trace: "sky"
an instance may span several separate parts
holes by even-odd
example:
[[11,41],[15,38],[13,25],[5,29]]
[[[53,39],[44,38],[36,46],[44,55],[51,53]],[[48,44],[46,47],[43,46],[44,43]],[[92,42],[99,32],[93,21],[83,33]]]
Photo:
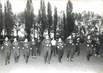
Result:
[[[103,0],[71,0],[71,1],[73,4],[73,12],[78,12],[76,13],[81,12],[85,11],[83,10],[87,11],[91,11],[97,14],[99,14],[103,16]],[[60,13],[63,11],[65,12],[66,10],[66,5],[68,0],[44,0],[45,2],[46,7],[47,9],[47,5],[48,1],[50,2],[52,7],[52,11],[54,12],[54,7],[56,6],[59,14]],[[12,10],[14,14],[17,14],[23,11],[24,11],[24,10],[26,6],[26,0],[8,0],[11,2],[12,6]],[[40,0],[31,0],[33,1],[34,13],[35,14],[37,15],[38,13],[38,9],[40,9]],[[0,0],[4,8],[4,4],[6,3],[6,0]]]

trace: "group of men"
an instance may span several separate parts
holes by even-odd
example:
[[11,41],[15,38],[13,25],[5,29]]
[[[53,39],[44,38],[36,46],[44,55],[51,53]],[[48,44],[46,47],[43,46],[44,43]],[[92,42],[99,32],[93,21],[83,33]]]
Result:
[[[25,38],[25,39],[22,43],[22,47],[19,45],[21,45],[20,41],[17,40],[17,38],[14,38],[14,41],[11,43],[9,39],[7,38],[9,37],[6,37],[4,42],[1,48],[1,49],[4,53],[5,59],[5,65],[9,64],[10,62],[11,54],[13,53],[15,63],[16,62],[20,61],[19,60],[19,58],[21,54],[20,55],[21,51],[22,51],[24,58],[24,59],[27,64],[30,56],[35,56],[40,55],[41,52],[43,52],[44,60],[44,62],[50,64],[50,63],[52,56],[57,56],[58,58],[58,60],[61,64],[63,55],[66,52],[64,52],[66,49],[67,54],[66,56],[68,61],[71,61],[72,63],[75,54],[77,54],[79,57],[80,53],[80,45],[83,44],[83,42],[82,43],[81,40],[83,40],[79,34],[73,33],[68,37],[65,41],[60,37],[57,39],[54,38],[54,34],[52,32],[49,36],[48,32],[48,30],[45,34],[44,32],[44,38],[41,42],[37,42],[37,40],[33,39],[30,41],[29,42],[27,38]],[[91,35],[88,35],[86,40],[85,40],[86,42],[84,42],[85,44],[86,43],[87,49],[87,60],[89,60],[92,55],[100,55],[99,51],[100,47],[99,48],[97,47],[100,46],[99,39],[100,38],[95,38],[95,41],[92,36],[91,38]]]

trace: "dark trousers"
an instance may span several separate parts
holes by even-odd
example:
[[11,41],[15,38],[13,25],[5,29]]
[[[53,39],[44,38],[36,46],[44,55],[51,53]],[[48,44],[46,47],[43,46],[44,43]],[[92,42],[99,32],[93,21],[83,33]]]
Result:
[[31,53],[32,56],[36,56],[37,52],[37,46],[33,45],[30,47],[32,48]]
[[101,44],[100,47],[99,53],[102,57],[103,55],[103,44]]
[[11,62],[10,61],[11,52],[9,50],[8,52],[4,52],[6,53],[5,56],[5,65],[6,65]]
[[51,49],[52,55],[56,56],[55,55],[57,54],[57,50],[56,46],[52,46],[52,51]]
[[61,60],[63,56],[64,52],[63,47],[62,49],[58,48],[58,59],[60,63],[61,61]]
[[79,45],[75,45],[75,54],[76,52],[79,57],[80,52],[80,45],[78,44]]
[[67,58],[70,59],[70,62],[74,56],[75,50],[75,45],[68,45],[67,50]]
[[87,47],[87,60],[89,61],[91,56],[93,55],[93,51],[91,47]]
[[51,47],[44,47],[44,58],[45,64],[46,62],[50,63],[51,57]]
[[30,50],[28,49],[24,49],[24,58],[26,63],[28,63],[28,61],[30,54]]
[[40,57],[41,51],[42,45],[43,44],[39,43],[37,45],[37,53]]
[[20,50],[18,48],[18,51],[14,51],[14,58],[15,62],[18,62],[20,55]]

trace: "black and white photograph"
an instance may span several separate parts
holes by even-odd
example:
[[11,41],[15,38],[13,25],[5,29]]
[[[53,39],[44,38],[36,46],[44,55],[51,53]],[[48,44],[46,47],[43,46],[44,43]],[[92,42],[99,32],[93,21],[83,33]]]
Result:
[[103,73],[103,0],[0,0],[0,73]]

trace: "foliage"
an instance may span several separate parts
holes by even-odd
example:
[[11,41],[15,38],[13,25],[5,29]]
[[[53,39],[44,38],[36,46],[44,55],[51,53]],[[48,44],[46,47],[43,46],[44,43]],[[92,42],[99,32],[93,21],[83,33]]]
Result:
[[34,20],[34,15],[32,3],[32,0],[27,0],[27,2],[25,12],[25,30],[27,33],[27,37],[30,41],[30,31],[32,27]]
[[13,27],[15,23],[14,21],[14,17],[12,11],[12,7],[9,1],[10,0],[8,0],[5,6],[4,17],[4,22],[5,28],[7,32],[7,36],[10,37],[12,32]]
[[72,12],[73,7],[71,1],[69,0],[67,4],[66,11],[66,17],[67,15],[66,20],[66,24],[64,26],[64,35],[65,33],[64,38],[65,39],[73,32],[75,24],[74,23],[74,14]]

